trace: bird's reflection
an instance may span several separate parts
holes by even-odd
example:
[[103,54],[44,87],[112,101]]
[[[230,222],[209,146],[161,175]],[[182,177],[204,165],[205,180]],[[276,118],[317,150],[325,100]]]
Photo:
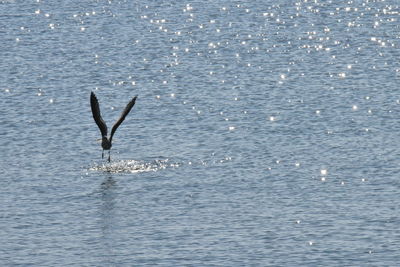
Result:
[[116,182],[111,175],[107,177],[101,184],[101,190],[104,196],[104,193],[108,193],[106,192],[111,189],[111,188],[115,186]]
[[101,203],[99,212],[100,214],[100,223],[102,236],[101,240],[104,251],[103,256],[104,266],[113,266],[115,257],[115,242],[114,233],[116,225],[117,220],[116,215],[116,211],[115,206],[117,193],[116,192],[116,187],[117,183],[112,176],[109,176],[101,183],[100,190]]

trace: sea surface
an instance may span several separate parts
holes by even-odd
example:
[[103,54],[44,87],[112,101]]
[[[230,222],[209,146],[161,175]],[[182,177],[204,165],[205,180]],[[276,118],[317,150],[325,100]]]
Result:
[[[396,0],[360,0],[338,1],[307,0],[243,1],[214,0],[198,1],[110,1],[1,0],[0,9],[0,266],[398,266],[400,259],[400,3]],[[114,136],[110,163],[101,157],[100,132],[92,117],[89,99],[92,90],[98,97],[104,120],[110,129],[132,97],[138,95],[136,104]]]

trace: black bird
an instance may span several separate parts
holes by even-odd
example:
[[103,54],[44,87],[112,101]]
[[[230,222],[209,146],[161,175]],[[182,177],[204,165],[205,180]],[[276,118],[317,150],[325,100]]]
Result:
[[101,132],[102,138],[102,142],[101,144],[103,149],[102,154],[102,158],[104,158],[104,150],[109,150],[109,153],[108,162],[110,162],[110,150],[112,146],[112,139],[115,132],[120,125],[128,114],[134,105],[137,98],[137,96],[133,97],[132,99],[127,105],[123,111],[120,117],[113,126],[111,132],[109,139],[107,136],[107,126],[101,116],[99,105],[96,95],[92,92],[91,93],[90,100],[93,117]]

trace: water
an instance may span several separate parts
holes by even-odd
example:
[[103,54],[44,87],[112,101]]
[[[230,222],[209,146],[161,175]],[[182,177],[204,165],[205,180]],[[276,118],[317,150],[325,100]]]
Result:
[[[399,204],[400,98],[398,91],[400,70],[399,25],[400,5],[396,1],[224,1],[16,1],[0,1],[0,119],[1,123],[0,198],[0,260],[2,266],[337,266],[396,266],[400,260]],[[89,101],[90,90],[98,96],[104,119],[110,128],[132,96],[139,95],[136,105],[116,133],[110,163],[101,160],[100,134],[91,115]]]

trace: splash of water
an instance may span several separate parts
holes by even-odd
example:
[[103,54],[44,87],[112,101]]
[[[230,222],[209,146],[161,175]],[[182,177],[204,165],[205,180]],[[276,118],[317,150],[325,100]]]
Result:
[[155,160],[148,162],[144,161],[132,160],[123,160],[107,163],[96,164],[89,169],[95,171],[100,171],[114,173],[136,173],[143,172],[156,171],[170,167],[178,167],[180,164],[173,163],[169,163],[168,158],[163,160]]

